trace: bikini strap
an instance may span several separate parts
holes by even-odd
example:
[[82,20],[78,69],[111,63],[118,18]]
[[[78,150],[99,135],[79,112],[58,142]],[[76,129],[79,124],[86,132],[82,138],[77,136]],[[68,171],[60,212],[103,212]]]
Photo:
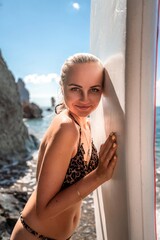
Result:
[[79,127],[80,136],[79,141],[79,146],[81,142],[81,133],[82,133],[80,124],[78,122],[70,112],[69,114],[72,119]]
[[69,114],[70,116],[74,121],[78,126],[79,124],[80,129],[81,128],[80,124],[78,122],[75,118],[70,112]]

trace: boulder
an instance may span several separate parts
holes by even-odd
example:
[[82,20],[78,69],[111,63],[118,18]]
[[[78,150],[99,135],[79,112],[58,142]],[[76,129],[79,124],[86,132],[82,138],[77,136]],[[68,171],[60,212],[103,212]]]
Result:
[[26,89],[24,81],[20,78],[19,78],[17,83],[18,89],[20,96],[20,100],[22,105],[23,113],[23,118],[27,118],[29,119],[36,118],[40,118],[42,117],[42,113],[43,111],[37,104],[33,103],[30,102],[30,95],[28,90]]
[[23,157],[28,155],[28,143],[30,146],[30,150],[33,150],[35,148],[35,144],[32,139],[28,134],[28,130],[23,121],[23,112],[17,85],[15,81],[14,76],[8,68],[2,56],[0,51],[0,158],[17,158],[21,159]]
[[34,118],[42,118],[42,110],[37,104],[33,103],[23,103],[23,118],[31,118],[29,119]]
[[13,191],[15,192],[6,191],[4,192],[0,192],[0,197],[1,201],[0,208],[0,216],[1,214],[0,223],[0,239],[6,240],[10,239],[10,236],[14,226],[17,221],[18,217],[19,218],[21,210],[22,210],[28,198],[28,196],[26,192],[21,192]]

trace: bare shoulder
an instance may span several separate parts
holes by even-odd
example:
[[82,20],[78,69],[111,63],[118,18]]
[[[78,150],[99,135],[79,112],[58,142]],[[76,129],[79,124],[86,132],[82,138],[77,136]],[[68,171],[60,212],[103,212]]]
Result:
[[[58,114],[60,115],[56,115],[42,140],[41,145],[39,150],[39,154],[37,172],[37,177],[39,174],[39,172],[42,161],[45,159],[45,166],[46,166],[48,162],[49,165],[50,166],[46,168],[49,169],[51,165],[52,167],[58,160],[58,164],[62,167],[59,163],[61,162],[63,165],[68,164],[68,162],[72,156],[73,155],[74,155],[77,148],[77,145],[79,141],[79,132],[78,128],[70,117],[65,114]],[[56,169],[55,165],[53,169]]]
[[72,119],[64,112],[61,113],[55,116],[49,128],[48,129],[44,138],[44,141],[48,141],[47,142],[54,139],[58,137],[58,138],[62,138],[68,140],[72,140],[76,141],[79,137],[79,129],[78,127]]
[[65,133],[70,133],[70,135],[77,136],[78,132],[78,128],[73,120],[74,119],[71,119],[64,111],[64,113],[62,112],[61,114],[57,115],[53,121],[54,128],[57,127],[55,128],[59,131],[61,131]]

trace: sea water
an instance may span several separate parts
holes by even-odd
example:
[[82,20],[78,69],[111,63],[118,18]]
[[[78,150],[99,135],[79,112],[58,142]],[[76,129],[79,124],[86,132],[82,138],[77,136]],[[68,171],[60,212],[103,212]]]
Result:
[[160,107],[157,107],[156,110],[156,138],[155,145],[156,149],[155,147],[156,153],[156,200],[157,206],[156,210],[157,220],[157,226],[158,240],[160,240]]
[[[157,107],[156,110],[156,137],[155,142],[156,160],[156,206],[157,226],[158,240],[160,240],[160,107]],[[55,114],[54,111],[49,111],[49,109],[45,108],[43,110],[43,118],[39,119],[35,119],[25,120],[24,121],[29,130],[30,134],[32,134],[36,136],[39,140],[41,140],[46,130],[50,124]]]
[[53,119],[55,114],[54,110],[53,110],[50,108],[45,107],[41,109],[43,110],[42,118],[34,119],[24,119],[24,122],[25,124],[28,128],[29,133],[34,135],[35,136],[40,140],[41,140],[45,132],[51,123],[52,119]]

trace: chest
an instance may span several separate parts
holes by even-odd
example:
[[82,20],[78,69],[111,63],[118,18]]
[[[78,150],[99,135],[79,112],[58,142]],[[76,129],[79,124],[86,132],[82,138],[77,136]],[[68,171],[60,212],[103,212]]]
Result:
[[80,145],[76,154],[70,161],[70,163],[63,183],[61,189],[64,189],[78,181],[86,175],[92,171],[97,168],[98,164],[98,158],[97,151],[93,143],[92,144],[92,150],[91,157],[88,163],[87,164],[84,160],[84,155],[85,153],[83,148],[83,144]]

